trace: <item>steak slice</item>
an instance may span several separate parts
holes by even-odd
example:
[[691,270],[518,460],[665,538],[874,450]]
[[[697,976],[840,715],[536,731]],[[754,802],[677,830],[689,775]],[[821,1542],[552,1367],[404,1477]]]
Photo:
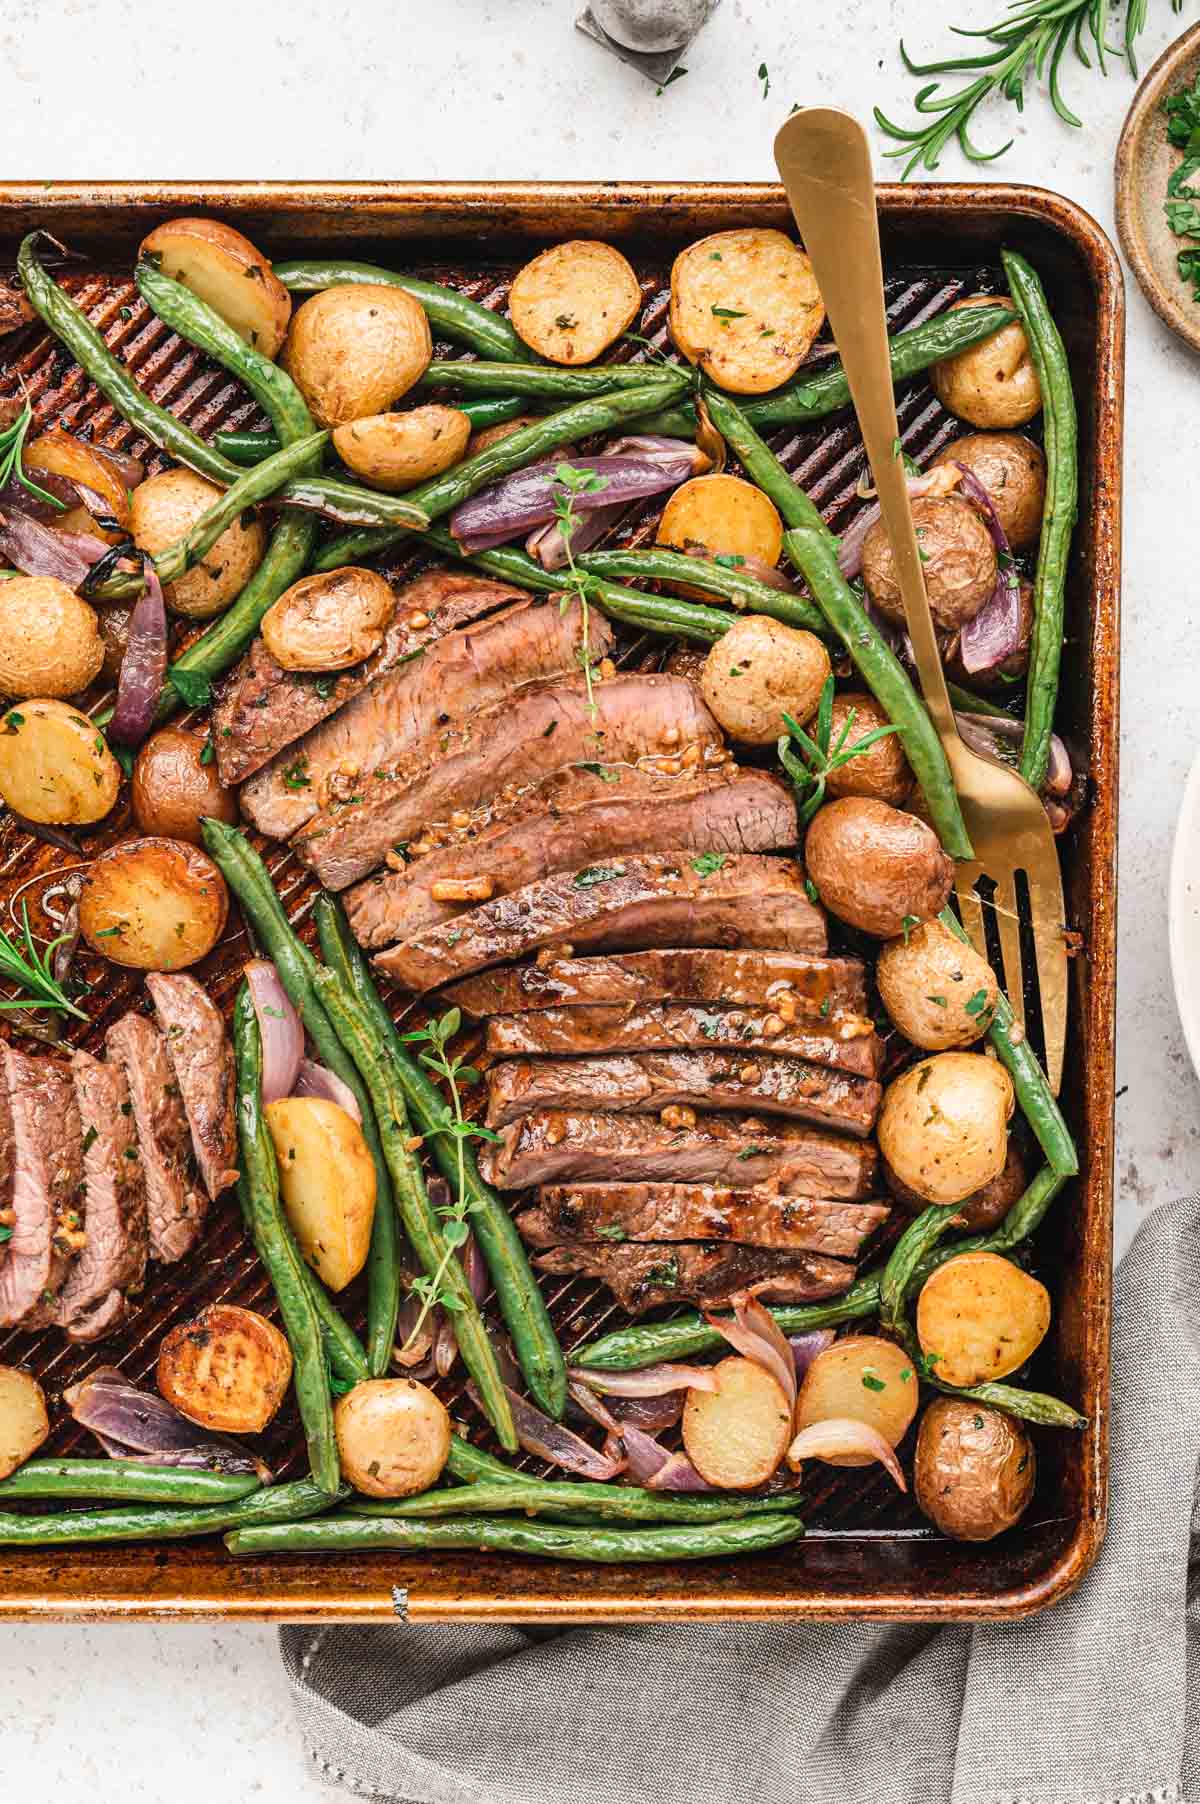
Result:
[[[557,604],[525,598],[482,622],[445,635],[418,654],[414,652],[374,678],[346,707],[294,744],[244,786],[240,799],[243,812],[261,831],[275,838],[289,837],[318,815],[362,791],[364,782],[382,772],[386,784],[431,762],[445,741],[481,710],[500,703],[524,685],[569,677],[577,671],[582,639],[582,614],[577,599],[563,612]],[[603,656],[612,644],[612,630],[601,615],[588,616],[593,661]]]
[[12,1186],[10,1206],[13,1217],[7,1257],[0,1267],[0,1328],[23,1322],[32,1329],[47,1326],[53,1319],[56,1295],[66,1280],[72,1256],[82,1241],[79,1210],[82,1169],[82,1136],[74,1089],[66,1069],[48,1058],[30,1058],[8,1044],[0,1047],[0,1068],[11,1130]]
[[459,723],[433,755],[400,772],[379,772],[360,786],[354,803],[334,804],[311,821],[293,841],[294,851],[327,887],[340,890],[365,875],[396,845],[411,842],[427,829],[493,801],[497,796],[533,787],[558,768],[572,764],[599,764],[607,768],[653,760],[677,769],[695,746],[703,766],[728,760],[720,729],[691,683],[656,675],[627,675],[597,683],[592,712],[581,680],[534,686]]
[[693,853],[727,854],[766,851],[796,844],[796,808],[790,788],[768,773],[747,770],[725,779],[713,774],[690,781],[684,777],[657,779],[658,787],[630,795],[619,781],[609,792],[572,807],[541,807],[543,786],[529,794],[525,817],[488,831],[470,842],[440,849],[397,871],[359,885],[346,900],[351,926],[361,943],[371,948],[402,940],[461,913],[465,904],[435,899],[434,886],[447,880],[487,879],[492,896],[505,895],[556,872],[578,869],[615,856],[651,853],[665,845]]
[[780,1193],[766,1188],[749,1189],[669,1183],[597,1184],[550,1186],[538,1191],[538,1205],[517,1215],[517,1226],[528,1244],[541,1248],[576,1242],[667,1241],[709,1240],[815,1252],[855,1259],[865,1239],[889,1217],[889,1207],[878,1203],[855,1203]]
[[185,974],[148,973],[146,979],[188,1122],[197,1164],[208,1195],[213,1199],[238,1179],[233,1051],[220,1013],[198,981]]
[[101,1062],[80,1049],[72,1057],[71,1072],[82,1132],[83,1187],[86,1198],[86,1241],[57,1298],[55,1319],[72,1340],[90,1341],[118,1326],[125,1313],[124,1291],[142,1282],[147,1256],[147,1229],[144,1181],[126,1078],[119,1062]]
[[662,1003],[552,1008],[491,1017],[487,1024],[487,1051],[499,1055],[577,1055],[699,1048],[734,1048],[742,1053],[761,1052],[790,1055],[866,1078],[879,1077],[885,1049],[869,1018],[849,1016],[837,1021],[832,1031],[821,1031],[784,1021],[770,1009],[711,1007],[696,1003]]
[[147,1019],[130,1011],[109,1029],[105,1040],[109,1054],[122,1066],[128,1086],[142,1162],[151,1250],[164,1262],[175,1262],[190,1250],[201,1230],[207,1206],[205,1194],[193,1180],[189,1166],[191,1143],[188,1120],[162,1037]]
[[475,1017],[548,1010],[564,1005],[633,1005],[675,1000],[735,1005],[763,1005],[826,1031],[845,1014],[861,1016],[867,1011],[864,967],[857,959],[816,957],[769,950],[744,951],[676,948],[616,956],[559,959],[490,971],[461,980],[446,992],[446,1000]]
[[802,869],[792,860],[759,855],[728,855],[716,870],[688,853],[625,858],[541,880],[429,930],[377,956],[378,967],[413,991],[424,991],[492,964],[515,960],[544,947],[566,943],[573,948],[613,949],[718,944],[823,952],[827,941],[824,915],[807,897]]
[[835,1296],[848,1289],[855,1276],[854,1265],[820,1254],[778,1251],[753,1247],[655,1243],[604,1247],[584,1245],[558,1246],[534,1259],[537,1268],[556,1275],[591,1276],[606,1284],[627,1314],[636,1315],[667,1304],[686,1302],[711,1307],[729,1303],[734,1296],[748,1295],[779,1303],[800,1303]]
[[756,1116],[700,1115],[692,1126],[671,1129],[657,1117],[578,1111],[539,1110],[500,1130],[500,1141],[483,1146],[479,1158],[485,1177],[500,1188],[515,1189],[552,1183],[670,1181],[750,1187],[771,1183],[806,1194],[854,1201],[870,1196],[878,1163],[875,1146],[779,1119],[769,1123]]
[[469,574],[440,570],[427,572],[398,593],[396,611],[378,651],[348,671],[314,675],[283,670],[258,637],[227,680],[213,711],[212,737],[220,781],[228,787],[242,782],[306,732],[331,715],[380,675],[447,633],[509,602],[524,599],[522,591]]

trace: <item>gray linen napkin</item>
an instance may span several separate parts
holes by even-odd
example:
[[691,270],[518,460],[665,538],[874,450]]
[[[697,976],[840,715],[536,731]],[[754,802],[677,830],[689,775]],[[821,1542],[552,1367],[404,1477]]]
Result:
[[280,1636],[303,1740],[317,1777],[368,1798],[434,1804],[883,1804],[1200,1804],[1200,1618],[1188,1593],[1200,1433],[1199,1197],[1162,1209],[1145,1223],[1117,1274],[1110,1527],[1096,1569],[1069,1600],[1022,1624],[971,1629],[750,1625],[527,1630],[510,1626],[286,1628]]

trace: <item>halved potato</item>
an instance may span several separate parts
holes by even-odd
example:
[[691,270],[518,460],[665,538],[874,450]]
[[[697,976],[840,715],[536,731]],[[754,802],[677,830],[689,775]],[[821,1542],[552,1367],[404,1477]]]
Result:
[[334,430],[333,445],[345,464],[370,486],[388,492],[398,492],[445,471],[463,457],[472,430],[468,415],[448,405],[428,404],[403,413],[387,413],[356,420]]
[[186,967],[205,957],[219,938],[228,914],[228,892],[216,864],[201,849],[177,840],[152,837],[117,844],[98,857],[84,876],[79,908],[81,933],[91,948],[116,963],[146,970],[171,971]]
[[[817,1422],[838,1419],[865,1422],[894,1447],[903,1439],[918,1407],[919,1382],[910,1357],[897,1344],[875,1335],[851,1335],[837,1341],[814,1358],[802,1381],[796,1409],[797,1431]],[[842,1466],[865,1466],[873,1463],[870,1455],[845,1454],[825,1456],[827,1464]]]
[[105,657],[98,618],[93,608],[58,578],[17,576],[0,583],[0,694],[15,697],[67,697],[86,689],[99,673]]
[[1017,1369],[1034,1351],[1049,1329],[1051,1310],[1049,1294],[1044,1285],[1009,1260],[993,1253],[980,1251],[958,1255],[934,1272],[923,1286],[917,1303],[916,1322],[919,1342],[939,1381],[959,1388],[1002,1378]]
[[64,826],[92,824],[107,815],[116,802],[121,780],[120,768],[95,724],[64,700],[35,698],[8,709],[0,717],[0,796],[13,811],[35,822]]
[[291,315],[291,296],[274,275],[271,264],[242,233],[219,221],[201,218],[178,218],[157,227],[142,241],[139,256],[154,260],[164,273],[185,285],[216,311],[244,340],[268,358],[275,359],[284,340]]
[[7,1478],[33,1455],[50,1433],[44,1394],[38,1382],[27,1372],[13,1367],[0,1367],[0,1480]]
[[[207,618],[224,610],[237,597],[261,562],[266,548],[266,529],[250,510],[226,529],[198,563],[163,589],[169,607],[191,618]],[[187,468],[174,468],[145,479],[132,493],[130,530],[138,547],[153,554],[159,554],[178,542],[220,498],[221,490]]]
[[765,1482],[781,1464],[791,1438],[791,1407],[780,1385],[763,1366],[737,1355],[722,1359],[714,1368],[719,1388],[714,1392],[688,1391],[681,1428],[685,1450],[699,1473],[710,1484],[721,1488],[749,1490]]
[[433,354],[429,322],[419,302],[404,289],[378,284],[335,286],[311,296],[297,311],[291,323],[282,362],[303,395],[318,425],[330,428],[386,411],[424,374]]
[[347,1111],[322,1097],[292,1097],[269,1103],[264,1112],[277,1157],[284,1207],[302,1255],[331,1290],[342,1290],[361,1269],[366,1261],[376,1205],[376,1171],[360,1126]]
[[[657,543],[684,551],[699,550],[716,556],[757,559],[773,567],[779,561],[783,542],[783,524],[772,502],[758,488],[738,476],[711,474],[692,478],[674,491],[663,510],[657,534]],[[705,593],[683,583],[670,585],[689,594]]]
[[736,393],[762,393],[788,381],[804,358],[824,321],[825,311],[808,256],[779,230],[746,227],[714,234],[688,247],[675,260],[671,275],[670,330],[678,348],[722,387]]
[[642,294],[635,272],[625,257],[612,246],[599,241],[575,240],[550,247],[526,264],[515,277],[510,290],[509,309],[515,331],[535,352],[555,363],[574,366],[592,362],[627,329],[639,312]]
[[84,504],[56,514],[50,523],[59,530],[90,533],[114,545],[127,535],[130,517],[129,492],[112,467],[90,447],[60,428],[53,428],[26,445],[23,455],[24,468],[36,480],[38,471],[58,475],[84,484],[103,498],[103,506],[91,510]]
[[413,1378],[398,1378],[363,1381],[338,1400],[334,1412],[334,1426],[343,1475],[359,1492],[376,1497],[404,1497],[430,1488],[440,1476],[450,1451],[451,1422],[446,1408],[431,1390]]
[[277,1327],[252,1310],[226,1304],[206,1305],[193,1320],[176,1325],[161,1342],[157,1366],[157,1385],[162,1396],[190,1420],[223,1433],[260,1433],[277,1413],[291,1380],[293,1364],[289,1342]]
[[391,587],[379,573],[363,567],[346,566],[330,572],[313,574],[292,584],[264,615],[260,630],[268,650],[283,669],[301,671],[336,671],[356,665],[379,648],[397,603]]

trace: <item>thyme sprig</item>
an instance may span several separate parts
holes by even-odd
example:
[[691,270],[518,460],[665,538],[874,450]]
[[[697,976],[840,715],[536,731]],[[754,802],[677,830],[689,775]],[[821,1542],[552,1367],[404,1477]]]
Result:
[[798,792],[800,826],[807,826],[824,800],[829,775],[869,749],[874,743],[898,731],[893,725],[874,729],[849,747],[846,743],[858,711],[852,707],[849,711],[835,745],[831,746],[834,679],[831,674],[823,687],[812,736],[785,712],[782,717],[788,730],[776,743],[780,761]]
[[607,488],[609,479],[596,472],[583,470],[563,461],[555,468],[557,487],[554,493],[554,517],[563,541],[567,563],[565,581],[567,585],[560,604],[560,612],[565,612],[573,596],[578,598],[581,610],[581,646],[578,656],[583,669],[589,717],[594,721],[597,713],[593,690],[593,676],[590,637],[590,616],[584,576],[579,571],[574,561],[571,540],[580,520],[575,504],[576,496],[583,493],[597,493]]
[[18,999],[0,1001],[0,1010],[11,1011],[34,1009],[48,1009],[68,1014],[86,1023],[88,1016],[70,1000],[53,973],[51,961],[56,948],[72,937],[68,932],[58,936],[40,954],[34,942],[29,923],[27,904],[22,903],[23,946],[0,928],[0,976],[20,986],[27,994]]

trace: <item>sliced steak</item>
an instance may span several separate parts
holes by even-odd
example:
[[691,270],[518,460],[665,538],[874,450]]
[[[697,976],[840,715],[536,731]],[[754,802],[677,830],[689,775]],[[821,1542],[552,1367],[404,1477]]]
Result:
[[631,1005],[668,1001],[762,1006],[825,1031],[845,1015],[866,1015],[865,968],[857,959],[816,957],[770,950],[742,951],[680,948],[615,956],[559,959],[484,972],[455,983],[445,999],[475,1017],[554,1009],[566,1005]]
[[800,1303],[835,1296],[848,1289],[855,1276],[855,1266],[818,1253],[784,1252],[753,1247],[658,1243],[599,1247],[592,1245],[559,1246],[540,1255],[533,1261],[538,1269],[557,1275],[588,1276],[602,1280],[628,1314],[636,1315],[667,1304],[687,1302],[708,1307],[729,1303],[735,1295],[750,1295],[778,1303]]
[[479,1163],[489,1181],[505,1189],[570,1182],[686,1182],[751,1187],[770,1183],[805,1194],[858,1201],[871,1195],[877,1163],[875,1146],[782,1120],[768,1122],[757,1116],[700,1115],[690,1127],[670,1128],[657,1117],[541,1109],[502,1129],[499,1142],[484,1145]]
[[360,664],[344,672],[314,675],[284,671],[259,637],[229,677],[213,710],[213,739],[220,782],[229,786],[239,784],[300,737],[344,705],[378,677],[450,631],[524,596],[520,590],[469,574],[439,570],[427,572],[399,593],[395,614],[379,650]]
[[332,806],[314,818],[293,841],[294,850],[328,888],[341,889],[371,871],[394,846],[417,840],[423,831],[487,805],[502,794],[533,787],[557,769],[579,762],[611,768],[644,762],[678,770],[693,746],[703,767],[728,760],[721,732],[693,684],[657,675],[616,676],[595,686],[594,712],[590,709],[582,680],[527,687],[511,699],[480,711],[458,725],[428,759],[400,772],[379,772],[358,787],[354,801]]
[[885,1047],[869,1018],[849,1016],[837,1022],[835,1030],[823,1032],[794,1023],[788,1024],[770,1009],[711,1007],[698,1003],[663,1003],[551,1008],[491,1017],[487,1024],[487,1051],[503,1056],[538,1055],[565,1056],[630,1051],[718,1048],[791,1055],[865,1078],[879,1077]]
[[139,1286],[144,1275],[148,1242],[144,1179],[126,1077],[119,1061],[103,1062],[81,1050],[73,1053],[71,1071],[82,1131],[83,1188],[86,1201],[86,1241],[56,1300],[55,1319],[73,1340],[94,1340],[118,1325],[125,1313],[124,1291]]
[[807,897],[802,869],[792,860],[759,855],[728,855],[717,869],[688,853],[620,859],[548,878],[474,909],[377,956],[378,967],[413,991],[424,991],[496,963],[507,962],[556,944],[596,950],[718,944],[823,952],[827,941],[824,915]]
[[[384,786],[426,767],[478,712],[502,702],[525,685],[574,676],[582,643],[582,617],[578,601],[561,612],[556,602],[535,603],[528,596],[484,621],[446,635],[377,676],[346,707],[297,742],[245,785],[240,800],[243,813],[263,832],[274,838],[288,837],[324,811],[334,810],[367,789]],[[592,613],[588,619],[593,660],[603,657],[612,644],[612,630],[602,616]]]
[[538,1205],[517,1215],[517,1225],[528,1244],[541,1248],[576,1242],[669,1241],[709,1240],[824,1253],[836,1257],[855,1258],[867,1237],[889,1217],[889,1207],[876,1203],[856,1203],[781,1193],[768,1189],[735,1189],[710,1185],[659,1183],[633,1184],[596,1184],[553,1186],[538,1191]]
[[208,1195],[212,1199],[238,1180],[233,1051],[220,1013],[200,984],[189,975],[149,973],[146,979],[190,1129],[195,1157]]
[[8,1044],[0,1047],[0,1067],[12,1134],[12,1232],[7,1257],[0,1267],[0,1328],[24,1321],[30,1328],[45,1327],[53,1318],[55,1299],[68,1274],[72,1257],[82,1243],[81,1218],[82,1135],[74,1090],[68,1071],[49,1058],[30,1058]]
[[164,1262],[174,1262],[187,1254],[200,1232],[208,1204],[203,1191],[193,1179],[190,1168],[191,1140],[187,1117],[162,1037],[147,1019],[131,1011],[108,1030],[106,1044],[109,1055],[122,1066],[128,1085],[143,1170],[151,1251]]

